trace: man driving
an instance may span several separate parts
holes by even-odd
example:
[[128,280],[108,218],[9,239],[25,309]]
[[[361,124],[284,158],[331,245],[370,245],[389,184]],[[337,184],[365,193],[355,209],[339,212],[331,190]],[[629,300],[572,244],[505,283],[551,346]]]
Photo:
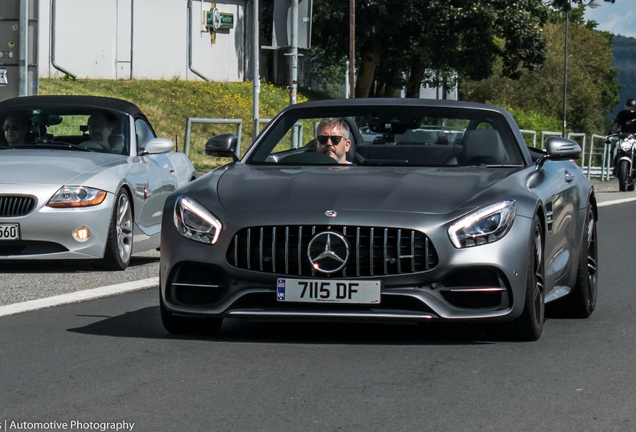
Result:
[[6,117],[3,125],[3,129],[5,136],[7,142],[10,147],[23,145],[24,143],[25,136],[28,131],[28,120],[18,115],[11,114]]
[[333,158],[340,164],[347,164],[352,163],[345,160],[351,145],[350,136],[350,131],[348,123],[341,118],[324,118],[319,124],[317,129],[316,150]]

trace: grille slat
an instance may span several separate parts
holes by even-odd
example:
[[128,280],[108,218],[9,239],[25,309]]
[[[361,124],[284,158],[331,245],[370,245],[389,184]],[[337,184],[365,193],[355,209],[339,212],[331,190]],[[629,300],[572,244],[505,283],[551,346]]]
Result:
[[[237,268],[268,273],[282,272],[303,277],[362,277],[405,274],[429,271],[436,267],[438,260],[436,251],[428,237],[422,232],[400,228],[325,225],[321,226],[274,226],[245,228],[236,234],[227,250],[227,262]],[[307,247],[314,236],[325,231],[333,231],[341,234],[346,238],[349,245],[349,258],[345,267],[335,273],[327,274],[315,269],[307,256]],[[252,241],[252,233],[255,229],[260,233],[258,243]]]
[[30,213],[35,209],[37,201],[35,197],[31,196],[0,196],[0,217],[13,217],[24,216]]

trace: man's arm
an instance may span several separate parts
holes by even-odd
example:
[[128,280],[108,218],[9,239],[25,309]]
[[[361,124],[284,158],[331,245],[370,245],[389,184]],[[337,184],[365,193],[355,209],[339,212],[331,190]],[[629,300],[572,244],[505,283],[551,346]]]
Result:
[[621,126],[622,122],[622,118],[621,117],[622,112],[618,114],[611,126],[609,134],[616,134],[619,130]]

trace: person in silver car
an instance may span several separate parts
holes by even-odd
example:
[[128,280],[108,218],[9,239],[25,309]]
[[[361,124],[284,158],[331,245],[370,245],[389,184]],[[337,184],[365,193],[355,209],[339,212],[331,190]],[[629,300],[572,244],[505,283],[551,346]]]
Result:
[[111,119],[104,113],[96,113],[89,118],[88,123],[88,127],[90,139],[99,143],[105,147],[110,149],[109,139],[114,129],[115,120]]
[[7,142],[10,147],[17,146],[24,144],[25,135],[28,131],[28,120],[18,115],[10,114],[5,119],[3,126],[4,135]]

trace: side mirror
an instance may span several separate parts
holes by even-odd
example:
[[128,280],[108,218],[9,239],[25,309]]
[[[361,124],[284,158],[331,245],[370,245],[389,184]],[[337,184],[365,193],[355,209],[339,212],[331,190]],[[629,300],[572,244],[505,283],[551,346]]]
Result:
[[578,159],[581,155],[581,147],[575,141],[561,137],[549,137],[546,141],[546,152],[548,157],[551,158]]
[[239,157],[236,153],[238,142],[238,138],[235,134],[228,133],[224,134],[220,134],[213,137],[208,140],[205,145],[205,154],[209,156],[220,157],[231,157],[234,161],[238,161]]
[[171,151],[175,148],[175,144],[171,140],[164,138],[153,138],[147,142],[143,150],[143,154],[159,154],[166,153]]

